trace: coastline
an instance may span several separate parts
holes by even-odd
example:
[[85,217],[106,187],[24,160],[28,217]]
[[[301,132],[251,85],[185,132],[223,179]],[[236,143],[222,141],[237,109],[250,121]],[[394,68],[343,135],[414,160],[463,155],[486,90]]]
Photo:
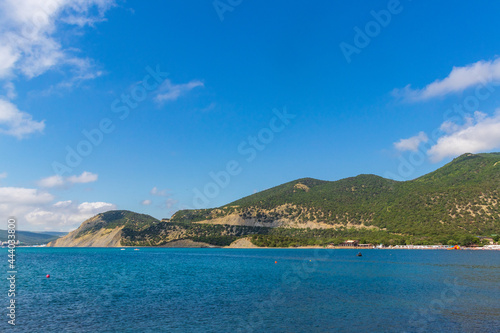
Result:
[[346,249],[362,251],[363,250],[453,250],[457,251],[464,250],[490,250],[496,250],[500,251],[500,245],[489,245],[482,247],[460,247],[460,249],[455,250],[452,246],[432,245],[405,245],[387,246],[359,247],[337,246],[308,246],[286,247],[261,247],[254,245],[250,247],[227,246],[221,247],[214,246],[214,248],[219,248],[252,249],[318,249]]
[[[186,244],[186,246],[175,246],[181,244],[173,244],[166,246],[123,246],[101,247],[76,246],[66,247],[62,247],[52,246],[52,248],[125,248],[129,249],[142,248],[187,248],[198,249],[202,248],[219,249],[284,249],[297,250],[310,249],[343,250],[341,249],[350,250],[356,250],[360,251],[365,250],[445,250],[464,251],[462,250],[471,251],[500,251],[500,245],[492,245],[481,247],[460,247],[460,249],[453,249],[453,247],[446,247],[437,245],[433,246],[432,245],[426,246],[422,245],[408,246],[369,247],[357,247],[335,246],[309,246],[287,247],[270,247],[248,246],[217,246],[213,245],[203,246],[190,246]],[[47,246],[41,245],[35,245],[31,246],[17,246],[24,248],[48,248]]]

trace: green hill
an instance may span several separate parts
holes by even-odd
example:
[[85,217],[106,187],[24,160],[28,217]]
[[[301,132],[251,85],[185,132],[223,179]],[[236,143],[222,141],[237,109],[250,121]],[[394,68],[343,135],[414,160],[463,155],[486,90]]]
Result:
[[79,228],[60,238],[48,244],[48,246],[59,247],[89,247],[93,246],[97,247],[120,246],[123,236],[124,230],[131,232],[139,232],[160,223],[160,221],[148,215],[124,210],[115,210],[98,214],[93,217],[88,219],[81,224]]
[[218,208],[179,211],[168,221],[162,222],[150,216],[127,211],[111,211],[97,215],[87,220],[76,230],[50,244],[52,246],[161,246],[174,241],[186,239],[220,246],[227,245],[239,238],[250,237],[253,243],[260,246],[287,246],[337,244],[349,238],[359,239],[362,243],[407,244],[456,244],[467,245],[480,242],[478,236],[487,236],[500,233],[500,153],[484,154],[464,154],[436,171],[410,181],[400,182],[373,175],[361,175],[336,181],[326,181],[309,178],[298,179],[243,198]]
[[106,229],[113,229],[117,227],[122,227],[134,230],[140,230],[160,221],[146,214],[141,214],[125,210],[115,210],[101,213],[85,221],[77,230],[75,237],[78,238],[103,228]]
[[465,234],[476,235],[487,235],[498,232],[500,228],[500,207],[499,203],[500,175],[500,153],[488,154],[464,154],[436,171],[410,181],[399,182],[372,175],[361,175],[336,181],[324,181],[308,178],[292,181],[235,201],[225,206],[212,209],[190,210],[179,211],[171,218],[173,222],[221,223],[230,216],[238,224],[251,225],[252,223],[276,226],[276,222],[283,227],[292,227],[315,223],[324,227],[341,228],[362,228],[369,227],[396,235],[434,239],[439,237],[457,234],[461,237]]

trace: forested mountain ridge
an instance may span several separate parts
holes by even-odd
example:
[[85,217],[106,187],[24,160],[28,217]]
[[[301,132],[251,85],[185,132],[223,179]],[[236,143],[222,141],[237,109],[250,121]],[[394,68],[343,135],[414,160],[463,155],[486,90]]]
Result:
[[396,233],[406,233],[418,235],[452,233],[456,231],[465,231],[476,234],[492,233],[498,230],[500,226],[499,190],[500,186],[500,152],[487,154],[464,154],[436,171],[410,181],[399,182],[374,175],[361,175],[336,181],[327,181],[305,178],[286,183],[238,200],[222,207],[211,209],[185,210],[177,212],[172,218],[172,222],[191,222],[258,226],[283,227],[368,227],[386,230]]
[[176,246],[175,241],[188,240],[204,246],[226,246],[240,238],[249,237],[254,244],[261,246],[288,246],[337,244],[349,238],[354,238],[367,243],[392,245],[399,244],[460,244],[465,245],[481,242],[476,236],[487,236],[500,233],[500,153],[484,154],[464,154],[436,171],[410,181],[399,182],[374,175],[361,175],[336,181],[326,181],[309,178],[298,179],[240,199],[222,207],[210,209],[184,210],[177,212],[170,220],[160,221],[150,216],[127,211],[111,211],[99,214],[87,220],[76,230],[53,242],[48,246]]

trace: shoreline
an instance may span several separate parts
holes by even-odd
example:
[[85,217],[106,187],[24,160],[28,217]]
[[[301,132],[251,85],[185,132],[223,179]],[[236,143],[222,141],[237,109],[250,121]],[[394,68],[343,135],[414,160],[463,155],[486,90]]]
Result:
[[157,248],[184,249],[188,248],[193,249],[286,249],[295,250],[314,249],[337,250],[356,250],[360,251],[365,250],[443,250],[464,251],[500,251],[500,245],[493,245],[482,247],[460,247],[460,249],[453,249],[453,247],[435,246],[422,246],[418,245],[412,246],[376,247],[360,247],[330,246],[312,246],[290,247],[260,247],[256,246],[250,247],[224,246],[203,246],[205,247],[187,246],[180,247],[172,246],[123,246],[101,247],[51,247],[37,245],[33,246],[17,246],[24,248],[109,248],[124,249],[147,248]]

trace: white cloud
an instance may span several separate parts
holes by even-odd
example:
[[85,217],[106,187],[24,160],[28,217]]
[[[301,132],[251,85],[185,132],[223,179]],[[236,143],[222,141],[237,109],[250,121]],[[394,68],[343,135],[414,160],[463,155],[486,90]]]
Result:
[[54,204],[53,203],[53,207],[62,208],[69,207],[72,203],[72,201],[71,200],[68,200],[64,201],[60,201]]
[[156,187],[153,187],[151,191],[150,192],[151,195],[160,196],[161,196],[165,197],[171,195],[167,193],[168,189],[160,190]]
[[65,182],[62,176],[58,175],[54,175],[54,176],[47,177],[40,180],[37,183],[38,186],[46,188],[57,187],[63,186],[65,183]]
[[63,47],[60,41],[56,37],[61,21],[67,24],[80,26],[91,25],[104,19],[104,13],[115,4],[113,0],[54,0],[50,1],[38,0],[5,0],[0,3],[0,23],[0,46],[0,61],[0,79],[21,73],[30,78],[37,76],[57,66],[65,65],[78,66],[78,60],[82,60],[71,53],[71,49]]
[[[11,99],[16,98],[15,89],[11,79],[23,77],[29,79],[40,75],[55,68],[62,68],[67,69],[66,73],[71,77],[58,86],[71,86],[78,82],[99,76],[103,73],[96,70],[91,60],[79,56],[77,49],[63,46],[58,37],[58,28],[65,25],[91,26],[95,23],[104,20],[104,13],[115,4],[113,0],[0,0],[0,80],[6,80],[4,87],[6,98]],[[16,106],[0,97],[0,117],[1,133],[21,138],[35,132],[41,132],[45,126],[44,122],[33,121],[30,114],[19,111]]]
[[183,95],[184,95],[193,89],[197,87],[204,87],[204,83],[198,80],[193,80],[187,83],[183,84],[174,84],[167,78],[161,85],[158,89],[155,99],[157,102],[174,101]]
[[111,209],[115,209],[117,207],[114,205],[109,203],[103,202],[83,202],[82,204],[78,205],[78,211],[84,214],[89,214],[93,215],[97,214],[96,212],[106,211]]
[[403,89],[396,89],[393,94],[407,99],[413,101],[426,100],[435,97],[443,96],[452,93],[463,91],[468,88],[480,85],[484,85],[500,81],[500,58],[492,61],[486,61],[482,60],[462,67],[454,67],[447,77],[441,80],[437,80],[429,84],[422,89],[412,89],[410,84]]
[[8,187],[0,187],[0,216],[13,216],[17,219],[19,230],[39,230],[68,231],[77,227],[85,220],[99,213],[117,208],[114,204],[103,202],[84,202],[80,204],[71,200],[53,202],[55,198],[52,194],[32,188]]
[[19,139],[23,138],[30,134],[43,131],[45,127],[44,121],[34,121],[30,114],[20,111],[15,105],[8,101],[0,98],[0,133],[10,135],[18,138]]
[[418,135],[411,137],[407,139],[402,139],[399,141],[394,143],[395,148],[400,151],[417,151],[419,147],[422,142],[426,142],[428,141],[428,137],[425,132],[420,132]]
[[489,151],[500,148],[500,109],[495,114],[490,117],[481,112],[475,112],[474,117],[470,117],[465,120],[465,124],[461,125],[451,122],[446,122],[441,125],[441,129],[447,134],[438,139],[437,143],[431,147],[427,153],[433,162],[437,162],[447,157],[453,157],[465,153],[473,153]]
[[11,82],[6,82],[3,87],[5,92],[5,96],[10,100],[14,99],[17,95],[14,84]]
[[16,53],[10,45],[0,44],[0,78],[4,78],[8,77],[12,75],[12,70],[17,60],[19,59],[20,55]]
[[80,184],[93,182],[97,181],[98,175],[90,172],[84,171],[81,175],[77,176],[73,175],[65,178],[59,175],[55,175],[44,178],[38,181],[37,185],[44,188],[61,187],[74,184]]
[[82,222],[91,217],[103,212],[116,209],[114,204],[103,202],[84,202],[79,204],[70,200],[57,202],[52,205],[48,205],[44,207],[36,207],[28,211],[24,214],[24,218],[33,230],[63,230],[68,231],[77,228]]
[[14,187],[0,187],[0,204],[15,204],[19,203],[28,205],[37,204],[44,204],[52,201],[54,198],[52,195],[46,192],[35,189],[24,188]]
[[148,199],[144,199],[146,200],[141,201],[141,204],[147,206],[152,204],[152,201]]
[[179,201],[171,198],[170,198],[165,201],[165,207],[167,208],[171,208],[177,204],[178,202]]
[[98,177],[98,175],[90,172],[84,171],[81,175],[77,176],[71,176],[67,178],[67,181],[74,184],[77,183],[88,183],[97,181]]

